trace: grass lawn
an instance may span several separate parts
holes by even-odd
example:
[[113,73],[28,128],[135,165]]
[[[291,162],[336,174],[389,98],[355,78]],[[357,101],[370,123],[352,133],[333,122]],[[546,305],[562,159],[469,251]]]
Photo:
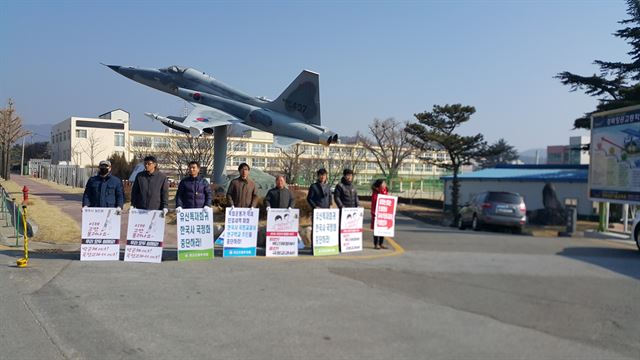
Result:
[[[30,240],[49,243],[62,244],[78,243],[80,237],[81,229],[74,219],[54,206],[50,205],[36,195],[30,195],[27,205],[27,218],[37,226],[38,230],[34,237]],[[10,194],[18,199],[22,199],[22,187],[13,181],[3,181],[2,185]]]

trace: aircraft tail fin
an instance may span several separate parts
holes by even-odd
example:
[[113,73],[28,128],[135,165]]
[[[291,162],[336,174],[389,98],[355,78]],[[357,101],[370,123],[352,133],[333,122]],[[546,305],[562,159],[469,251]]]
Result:
[[286,89],[278,98],[265,106],[267,108],[274,111],[280,112],[309,124],[317,125],[321,125],[319,94],[319,78],[318,74],[304,69],[300,74]]

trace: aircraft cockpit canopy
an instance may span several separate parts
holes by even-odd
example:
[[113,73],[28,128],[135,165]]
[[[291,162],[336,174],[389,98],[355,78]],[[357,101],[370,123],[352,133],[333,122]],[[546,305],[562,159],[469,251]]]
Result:
[[168,72],[177,74],[180,73],[184,73],[186,69],[186,68],[181,67],[174,65],[164,69],[162,69]]

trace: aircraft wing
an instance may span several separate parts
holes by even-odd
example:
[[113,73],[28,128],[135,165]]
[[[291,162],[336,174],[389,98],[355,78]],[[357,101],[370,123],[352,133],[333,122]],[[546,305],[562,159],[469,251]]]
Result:
[[224,112],[213,108],[201,106],[202,105],[191,103],[195,107],[191,112],[184,120],[182,124],[190,128],[195,128],[200,130],[208,128],[212,128],[231,124],[240,120]]
[[302,142],[302,140],[294,138],[283,136],[274,135],[274,146],[280,148],[286,148],[288,147],[296,144]]

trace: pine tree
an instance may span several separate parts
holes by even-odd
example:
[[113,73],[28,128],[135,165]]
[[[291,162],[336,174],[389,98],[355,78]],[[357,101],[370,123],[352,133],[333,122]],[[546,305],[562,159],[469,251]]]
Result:
[[434,105],[432,111],[419,113],[414,115],[419,123],[408,124],[404,131],[411,135],[409,142],[416,148],[423,152],[444,151],[448,154],[448,160],[440,160],[429,157],[420,158],[427,163],[453,172],[451,199],[453,219],[457,219],[460,187],[458,175],[462,165],[471,165],[471,161],[487,156],[487,144],[482,134],[477,134],[473,136],[462,136],[454,132],[458,127],[469,120],[476,110],[473,106],[464,106],[460,104],[447,105],[442,106]]
[[582,90],[590,96],[598,97],[599,103],[594,111],[588,113],[574,121],[574,128],[590,128],[590,117],[592,113],[640,104],[640,0],[627,0],[627,13],[631,18],[618,22],[626,27],[615,32],[614,36],[623,39],[631,46],[631,50],[627,53],[631,58],[631,62],[614,62],[595,60],[594,63],[600,67],[600,74],[595,74],[591,76],[581,76],[565,71],[555,76],[564,84],[571,87],[571,91]]

